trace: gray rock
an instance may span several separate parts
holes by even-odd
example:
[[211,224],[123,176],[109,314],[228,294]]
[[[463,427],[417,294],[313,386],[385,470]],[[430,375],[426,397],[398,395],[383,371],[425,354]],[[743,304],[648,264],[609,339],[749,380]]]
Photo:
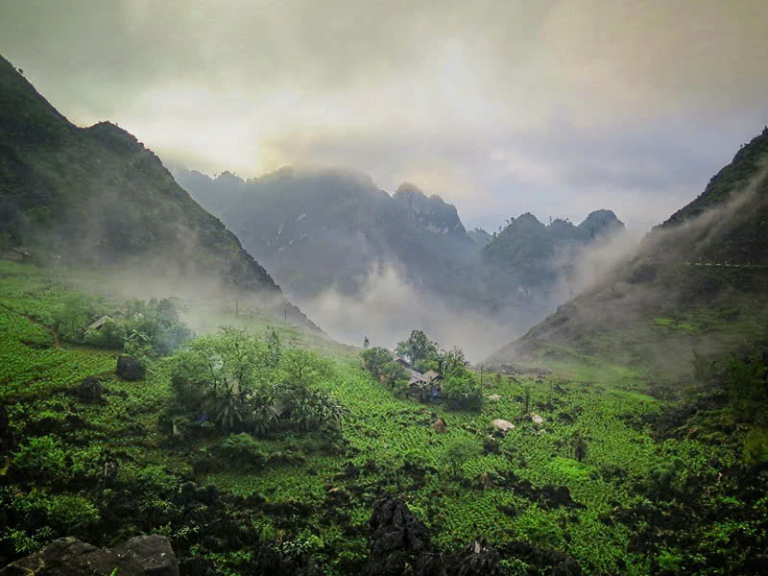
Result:
[[68,537],[56,540],[35,554],[30,555],[8,565],[0,571],[0,576],[110,576],[117,568],[117,573],[121,576],[145,576],[146,572],[140,563],[130,556],[122,556],[111,550],[98,548],[72,537]]
[[146,371],[144,367],[137,360],[130,356],[123,355],[118,358],[116,370],[117,375],[124,380],[133,381],[140,380],[145,377]]
[[123,544],[110,550],[122,557],[132,558],[142,567],[147,576],[179,576],[179,568],[177,559],[167,538],[157,535],[139,536],[132,538]]

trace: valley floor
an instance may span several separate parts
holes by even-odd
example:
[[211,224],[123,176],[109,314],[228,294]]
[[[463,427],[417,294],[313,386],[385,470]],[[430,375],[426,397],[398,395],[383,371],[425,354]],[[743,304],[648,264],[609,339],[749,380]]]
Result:
[[[258,443],[264,461],[258,465],[245,461],[222,467],[217,454],[223,438],[205,426],[170,435],[163,424],[172,389],[162,362],[150,370],[145,380],[125,383],[114,374],[116,353],[56,341],[50,329],[51,315],[73,291],[58,275],[27,265],[0,263],[0,402],[6,408],[15,445],[0,448],[0,565],[59,536],[72,535],[103,546],[143,532],[169,536],[179,556],[207,556],[222,574],[246,573],[255,541],[267,542],[286,553],[309,554],[327,574],[359,573],[368,552],[369,521],[375,502],[384,496],[399,497],[428,528],[434,545],[443,550],[458,550],[480,535],[495,544],[518,540],[567,553],[578,561],[585,574],[744,574],[764,560],[768,540],[767,472],[743,467],[744,431],[733,421],[722,397],[691,394],[673,402],[650,396],[654,384],[633,370],[603,363],[548,363],[548,376],[485,376],[486,401],[480,414],[449,411],[441,404],[420,404],[411,399],[398,398],[362,370],[358,354],[288,328],[275,328],[286,343],[318,349],[329,358],[331,370],[321,385],[348,409],[338,438],[311,433],[274,433]],[[86,403],[73,392],[88,375],[102,379],[104,402]],[[235,323],[264,334],[269,326],[265,320],[222,314],[222,323]],[[507,558],[501,562],[504,574],[536,573],[523,559]],[[473,447],[460,462],[451,462],[447,450],[461,440]],[[504,435],[494,432],[493,419],[506,419],[516,426]],[[577,461],[573,439],[576,433],[586,441],[586,454]],[[189,481],[199,486],[194,506],[179,496],[191,490]],[[448,430],[439,434],[431,425],[442,417]],[[530,390],[530,407],[525,411],[526,390]]]

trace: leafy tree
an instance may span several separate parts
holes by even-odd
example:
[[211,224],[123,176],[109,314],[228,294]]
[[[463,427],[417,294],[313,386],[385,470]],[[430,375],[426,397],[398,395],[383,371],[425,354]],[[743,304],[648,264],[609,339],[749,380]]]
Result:
[[736,418],[742,421],[749,422],[761,419],[761,423],[765,423],[765,414],[768,403],[768,371],[761,358],[746,358],[742,359],[734,356],[728,361],[726,375],[730,405]]
[[441,351],[438,356],[438,370],[440,374],[446,373],[450,373],[459,368],[464,368],[469,364],[463,351],[459,347],[455,347],[449,351]]
[[270,331],[266,341],[270,356],[270,364],[276,367],[280,360],[282,352],[282,343],[279,336],[274,328],[270,330]]
[[168,361],[172,384],[179,409],[196,414],[209,411],[220,430],[228,432],[248,431],[263,436],[281,423],[306,431],[316,429],[339,428],[345,411],[344,407],[317,387],[321,379],[329,376],[328,364],[313,353],[299,348],[280,351],[279,362],[275,365],[274,346],[244,331],[233,328],[224,328],[218,335],[198,338],[192,341]]
[[457,367],[449,372],[444,374],[442,389],[443,394],[447,401],[449,408],[456,409],[463,409],[477,411],[482,409],[484,399],[482,390],[477,379],[473,373],[463,367]]
[[454,476],[458,475],[461,469],[465,463],[474,457],[479,453],[479,447],[475,442],[468,438],[454,439],[448,444],[442,455],[442,461],[450,467],[451,471]]
[[377,377],[381,374],[382,367],[386,364],[392,361],[392,356],[386,349],[379,347],[373,347],[365,350],[362,354],[362,364],[370,373]]
[[385,349],[378,347],[366,349],[362,355],[363,365],[372,375],[389,388],[400,389],[407,387],[408,377],[408,373],[405,368],[393,360],[392,355]]
[[421,360],[436,359],[438,351],[437,344],[431,341],[422,330],[413,330],[408,339],[397,344],[396,351],[398,354],[407,358],[411,364],[415,364]]
[[588,447],[587,443],[584,437],[577,431],[572,438],[572,444],[575,458],[578,462],[582,462],[587,455]]
[[73,293],[64,299],[59,309],[54,312],[54,324],[63,339],[75,342],[82,342],[87,328],[88,324],[94,320],[95,314],[92,299],[81,294],[77,293]]

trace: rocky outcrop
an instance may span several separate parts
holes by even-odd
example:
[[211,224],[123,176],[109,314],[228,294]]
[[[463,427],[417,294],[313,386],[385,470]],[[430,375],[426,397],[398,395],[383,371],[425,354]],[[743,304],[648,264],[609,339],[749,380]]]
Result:
[[115,574],[122,576],[179,576],[179,569],[176,557],[167,538],[157,535],[134,537],[118,547],[111,549],[105,548],[101,549],[75,538],[69,537],[57,539],[40,551],[10,564],[0,571],[0,576],[111,576]]
[[103,388],[98,378],[88,377],[81,382],[75,390],[74,394],[81,402],[99,404],[107,402],[103,397]]
[[116,369],[117,375],[124,380],[133,381],[144,379],[146,372],[144,366],[131,356],[122,355],[118,359]]
[[431,547],[429,535],[426,528],[410,511],[404,503],[396,499],[380,500],[376,505],[369,523],[371,533],[370,540],[371,546],[368,562],[363,572],[363,576],[395,576],[414,571],[416,566],[423,560],[422,556],[430,551]]
[[395,499],[385,499],[377,503],[370,521],[370,553],[362,576],[398,576],[411,573],[415,576],[495,576],[501,573],[500,565],[503,559],[520,559],[542,573],[550,573],[560,576],[581,576],[581,567],[572,557],[556,551],[542,550],[523,542],[511,542],[495,548],[484,538],[478,538],[457,554],[446,555],[432,550],[427,529],[410,511],[402,501]]
[[[84,576],[110,576],[115,572],[121,576],[144,576],[149,574],[140,561],[127,551],[101,549],[71,537],[56,540],[38,552],[14,562],[0,570],[0,576]],[[175,573],[163,572],[169,576],[178,576],[178,569]],[[166,538],[156,537],[165,541],[170,551],[170,545]]]
[[179,566],[175,555],[167,538],[157,535],[138,536],[111,550],[121,557],[129,557],[136,561],[143,569],[147,576],[179,576]]

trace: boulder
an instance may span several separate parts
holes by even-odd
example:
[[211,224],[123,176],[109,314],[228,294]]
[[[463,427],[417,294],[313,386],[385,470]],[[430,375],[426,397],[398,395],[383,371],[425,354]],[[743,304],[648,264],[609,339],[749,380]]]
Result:
[[215,576],[216,574],[214,568],[213,561],[198,556],[198,557],[187,558],[180,561],[179,566],[180,576]]
[[490,546],[485,538],[480,538],[465,548],[455,559],[455,563],[450,573],[454,576],[493,576],[500,574],[499,567],[501,558],[499,552]]
[[130,558],[137,562],[142,568],[147,576],[179,576],[179,569],[178,562],[168,539],[158,535],[150,535],[148,536],[138,536],[130,539],[126,542],[111,551],[122,557]]
[[124,380],[133,381],[144,379],[146,371],[144,366],[131,356],[123,355],[118,358],[116,370],[117,375]]
[[105,399],[103,397],[103,387],[98,378],[86,377],[75,390],[75,396],[81,401],[87,403],[105,403]]
[[502,419],[496,419],[491,422],[491,424],[495,429],[500,431],[500,432],[504,433],[515,428],[514,424],[506,420]]
[[438,418],[432,425],[433,430],[434,430],[438,433],[442,434],[447,432],[447,427],[443,419],[442,418]]
[[544,423],[544,420],[542,416],[536,413],[532,413],[534,414],[531,414],[531,420],[536,424],[540,425]]
[[56,539],[40,551],[10,564],[0,571],[0,576],[110,576],[114,573],[124,576],[143,576],[147,574],[144,568],[137,560],[130,556],[106,549],[101,549],[71,537]]
[[501,400],[501,396],[497,394],[493,394],[488,396],[488,400],[492,402],[498,402]]

